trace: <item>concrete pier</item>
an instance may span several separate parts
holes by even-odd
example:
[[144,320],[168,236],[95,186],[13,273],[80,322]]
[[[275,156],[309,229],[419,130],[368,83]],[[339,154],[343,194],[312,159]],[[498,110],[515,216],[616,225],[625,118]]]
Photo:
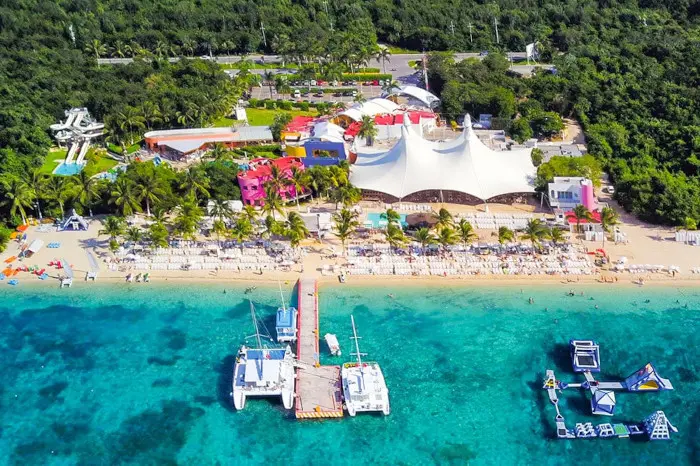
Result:
[[320,366],[319,340],[318,289],[316,280],[301,278],[298,283],[298,324],[297,357],[298,363],[296,387],[296,407],[295,414],[297,419],[328,418],[343,417],[342,398],[342,388],[340,374],[340,366]]

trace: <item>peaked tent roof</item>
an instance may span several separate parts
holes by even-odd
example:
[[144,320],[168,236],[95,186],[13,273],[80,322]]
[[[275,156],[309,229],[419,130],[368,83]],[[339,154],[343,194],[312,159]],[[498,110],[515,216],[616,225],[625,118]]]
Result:
[[351,168],[350,182],[358,188],[377,191],[401,198],[420,191],[441,189],[462,192],[484,200],[505,194],[521,192],[534,192],[534,181],[536,170],[531,160],[531,149],[511,151],[494,151],[481,142],[471,128],[468,114],[465,120],[466,130],[456,139],[443,142],[434,142],[423,139],[405,123],[401,130],[402,134],[397,144],[386,152],[359,154],[357,161]]
[[398,87],[391,90],[389,93],[390,96],[397,95],[406,95],[414,98],[424,103],[428,107],[432,107],[436,105],[440,102],[439,98],[430,92],[424,89],[420,88],[416,86],[407,85],[407,86]]
[[372,116],[385,113],[391,113],[399,109],[399,105],[387,99],[381,98],[374,98],[354,106],[340,113],[338,116],[346,116],[356,121],[361,120],[363,116]]

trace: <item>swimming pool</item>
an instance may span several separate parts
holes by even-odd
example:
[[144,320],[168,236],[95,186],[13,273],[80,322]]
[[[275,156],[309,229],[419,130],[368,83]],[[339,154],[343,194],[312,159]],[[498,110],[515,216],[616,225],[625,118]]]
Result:
[[[382,213],[367,213],[367,222],[372,222],[373,228],[382,228],[386,226],[386,220],[381,218]],[[406,218],[408,214],[400,214],[400,222],[403,228],[407,226]]]
[[84,167],[84,164],[80,164],[74,163],[67,164],[62,161],[56,168],[53,172],[54,175],[65,176],[70,176],[78,174]]

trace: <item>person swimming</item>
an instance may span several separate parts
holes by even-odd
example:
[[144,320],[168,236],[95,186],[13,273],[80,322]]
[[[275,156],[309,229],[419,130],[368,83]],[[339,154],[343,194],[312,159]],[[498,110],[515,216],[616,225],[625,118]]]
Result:
[[534,300],[531,296],[529,299],[529,304],[534,304],[535,301]]

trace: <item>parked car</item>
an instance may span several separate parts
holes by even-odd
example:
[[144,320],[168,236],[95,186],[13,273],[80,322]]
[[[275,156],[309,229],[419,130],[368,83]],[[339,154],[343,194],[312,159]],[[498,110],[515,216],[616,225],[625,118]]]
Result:
[[350,91],[345,91],[341,94],[344,96],[351,96],[352,94],[352,92]]
[[299,89],[295,89],[293,92],[293,98],[295,99],[299,99],[301,97],[301,93]]
[[489,52],[487,51],[481,51],[479,54],[480,57],[483,57],[488,56]]
[[324,86],[328,84],[326,81],[319,80],[318,82],[317,80],[315,85],[322,86]]
[[201,57],[200,55],[200,59],[205,60],[211,60],[212,58],[210,56],[206,55],[202,55]]
[[342,96],[342,93],[339,91],[338,91],[334,93],[333,94],[334,97],[338,97]]
[[311,94],[310,93],[309,91],[305,91],[301,93],[301,96],[303,97],[307,97]]
[[317,92],[313,94],[316,97],[323,97],[324,95],[325,94],[321,91],[317,91]]
[[359,93],[355,90],[353,90],[352,92],[351,90],[351,95],[352,97],[356,97],[358,94]]
[[372,85],[376,86],[380,85],[380,82],[378,80],[374,80],[373,82],[372,80]]
[[310,83],[311,86],[315,86],[317,85],[317,81],[313,80],[311,80]]

